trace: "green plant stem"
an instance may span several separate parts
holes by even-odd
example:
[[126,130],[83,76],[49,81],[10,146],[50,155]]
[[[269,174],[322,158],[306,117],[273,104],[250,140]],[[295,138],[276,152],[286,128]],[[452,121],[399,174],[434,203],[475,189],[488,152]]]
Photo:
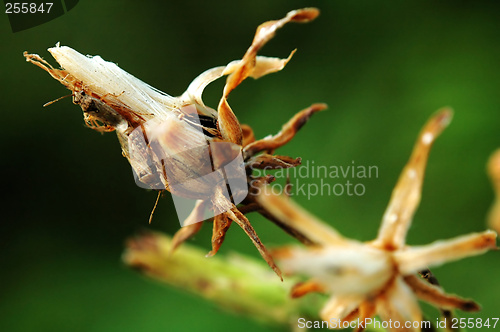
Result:
[[170,252],[171,246],[171,238],[165,235],[157,233],[151,233],[138,236],[127,241],[127,247],[123,255],[123,261],[129,266],[138,270],[147,276],[175,287],[183,289],[200,296],[230,311],[248,316],[255,320],[276,325],[297,325],[297,319],[301,317],[318,320],[318,314],[325,298],[318,294],[310,294],[299,299],[290,299],[290,288],[299,280],[294,278],[287,278],[282,283],[270,268],[256,259],[235,254],[226,256],[219,254],[214,257],[207,258],[204,251],[188,244],[184,244],[173,253]]

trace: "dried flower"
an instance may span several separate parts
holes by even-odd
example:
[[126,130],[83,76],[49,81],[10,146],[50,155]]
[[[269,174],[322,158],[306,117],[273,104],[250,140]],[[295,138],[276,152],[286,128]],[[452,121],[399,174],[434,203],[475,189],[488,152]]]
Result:
[[[265,166],[276,167],[293,167],[300,164],[300,158],[273,155],[275,150],[289,141],[312,114],[327,107],[322,104],[315,104],[299,113],[289,121],[277,135],[256,141],[251,128],[240,123],[227,102],[228,95],[247,77],[257,78],[283,69],[295,51],[286,59],[257,56],[257,52],[275,35],[276,30],[290,22],[308,22],[316,18],[320,11],[313,8],[290,11],[283,19],[263,23],[258,27],[253,42],[241,60],[230,62],[227,66],[215,67],[204,72],[191,83],[185,93],[178,97],[172,97],[148,85],[111,63],[98,56],[85,56],[68,47],[58,45],[48,49],[63,69],[55,69],[38,55],[25,53],[26,60],[40,67],[72,91],[73,102],[81,106],[86,123],[92,128],[101,131],[116,131],[125,156],[132,166],[138,185],[155,190],[168,190],[177,196],[197,200],[195,207],[182,223],[184,227],[176,234],[173,243],[174,248],[200,230],[206,209],[211,210],[213,218],[212,255],[217,252],[231,223],[235,222],[245,231],[266,261],[281,278],[281,273],[244,214],[253,211],[265,212],[248,193],[248,182],[253,181],[271,182],[273,177],[254,179],[251,174],[251,169]],[[217,110],[207,107],[202,100],[203,89],[214,80],[227,75],[227,80]],[[226,183],[227,174],[229,165],[239,154],[242,158],[240,170],[236,167],[236,179],[242,174],[244,191],[239,185],[236,189]],[[275,219],[271,219],[294,234]],[[241,210],[235,205],[243,202]]]
[[285,271],[292,274],[302,274],[314,278],[308,282],[295,286],[292,296],[300,296],[312,291],[324,291],[332,294],[319,315],[325,320],[351,321],[358,318],[362,321],[377,314],[385,321],[399,322],[400,329],[404,329],[406,322],[421,321],[422,317],[417,298],[424,300],[440,308],[447,309],[457,308],[467,311],[480,310],[475,302],[444,293],[439,287],[427,283],[415,275],[418,271],[447,262],[483,253],[490,249],[495,249],[496,233],[492,231],[471,234],[422,246],[408,246],[405,242],[406,235],[419,202],[426,163],[432,143],[451,120],[452,112],[448,108],[437,112],[426,124],[419,136],[409,161],[403,171],[393,192],[376,239],[365,243],[343,237],[333,229],[305,211],[287,198],[277,197],[264,192],[257,200],[264,206],[278,219],[301,232],[315,243],[311,248],[289,247],[277,251],[276,255]]
[[493,228],[498,232],[500,232],[500,149],[494,152],[491,156],[488,163],[488,172],[491,179],[496,197],[494,202],[489,213],[488,219],[489,227]]

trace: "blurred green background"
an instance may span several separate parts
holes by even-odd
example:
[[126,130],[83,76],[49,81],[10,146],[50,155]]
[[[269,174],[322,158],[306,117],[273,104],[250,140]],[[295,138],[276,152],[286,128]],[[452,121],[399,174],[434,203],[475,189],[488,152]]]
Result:
[[[409,244],[421,244],[485,229],[485,215],[494,196],[484,168],[489,154],[500,145],[500,2],[492,1],[96,1],[82,0],[73,10],[49,23],[13,34],[5,14],[0,17],[0,69],[2,104],[1,171],[4,194],[2,198],[2,230],[0,234],[0,331],[13,331],[232,331],[236,329],[270,331],[277,329],[226,312],[183,291],[161,286],[123,267],[120,258],[125,238],[145,229],[154,229],[173,234],[179,227],[169,194],[162,199],[151,226],[147,222],[156,194],[137,188],[114,134],[101,135],[84,127],[80,108],[67,99],[42,109],[43,104],[69,92],[39,68],[25,62],[22,51],[36,52],[55,65],[46,49],[59,41],[85,54],[99,55],[155,87],[172,95],[180,95],[194,77],[206,69],[240,58],[250,44],[257,24],[284,16],[288,10],[308,6],[321,8],[320,18],[307,25],[287,25],[259,54],[286,57],[294,47],[299,50],[284,71],[256,80],[246,81],[231,94],[230,103],[241,122],[254,126],[257,138],[274,133],[297,111],[315,102],[327,102],[329,110],[314,116],[291,143],[277,152],[284,155],[299,156],[318,165],[377,165],[380,177],[362,181],[366,188],[365,196],[296,196],[296,200],[348,236],[367,241],[374,237],[392,190],[422,125],[437,108],[449,105],[455,109],[455,119],[436,143],[430,157],[422,201],[409,234]],[[459,313],[464,317],[499,317],[498,252],[491,253],[445,265],[433,270],[447,291],[476,299],[484,309],[473,315]],[[272,224],[255,215],[249,216],[263,242],[270,246],[294,241]],[[234,225],[218,255],[239,251],[258,258],[258,253],[242,231]],[[207,224],[193,242],[209,251],[211,228]],[[205,100],[215,107],[223,85],[221,81],[208,88]],[[428,316],[437,317],[437,311],[425,305]]]

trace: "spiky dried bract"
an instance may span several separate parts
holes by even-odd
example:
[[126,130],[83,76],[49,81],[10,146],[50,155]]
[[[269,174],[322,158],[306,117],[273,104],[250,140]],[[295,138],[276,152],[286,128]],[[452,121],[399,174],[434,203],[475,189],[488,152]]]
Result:
[[470,234],[462,236],[449,240],[442,240],[423,246],[413,246],[401,251],[395,252],[394,257],[398,265],[400,272],[404,274],[416,273],[426,267],[438,266],[444,263],[453,261],[468,257],[482,254],[489,250],[496,248],[496,241],[497,233],[490,230],[482,232]]
[[463,299],[454,295],[447,294],[439,287],[428,283],[424,281],[416,275],[408,275],[403,278],[408,285],[415,293],[417,297],[439,308],[450,310],[457,308],[463,311],[480,311],[480,306],[472,300]]
[[421,192],[428,156],[433,143],[443,130],[450,123],[452,116],[452,111],[448,107],[437,112],[426,125],[423,129],[418,138],[409,161],[401,174],[397,184],[394,189],[388,206],[384,214],[382,224],[377,239],[377,245],[395,249],[403,246],[406,235],[414,214],[420,202]]
[[492,206],[488,216],[488,221],[489,227],[493,228],[498,232],[500,232],[500,149],[497,149],[491,156],[488,163],[488,172],[493,185],[493,187],[495,194],[495,200]]
[[283,18],[279,20],[265,22],[258,27],[251,46],[247,51],[240,62],[232,69],[233,71],[228,77],[224,88],[223,95],[219,103],[218,109],[219,117],[226,121],[219,122],[219,129],[223,137],[234,143],[242,145],[242,135],[241,128],[237,119],[227,102],[227,98],[230,92],[249,76],[253,76],[257,78],[263,75],[280,70],[284,67],[291,57],[293,53],[285,60],[266,61],[264,67],[257,67],[255,59],[258,52],[269,40],[273,38],[277,30],[290,22],[295,22],[304,23],[313,20],[319,15],[319,11],[314,8],[306,8],[304,9],[291,11]]
[[[129,161],[134,171],[137,184],[150,189],[167,190],[181,197],[199,200],[194,210],[182,224],[187,226],[178,232],[173,241],[174,248],[198,232],[202,224],[194,225],[208,208],[214,214],[211,256],[218,251],[232,222],[236,223],[245,231],[266,261],[281,278],[281,273],[248,220],[226,194],[227,190],[223,181],[216,181],[215,187],[205,175],[211,171],[211,161],[216,165],[225,165],[232,151],[244,158],[248,184],[257,180],[251,175],[253,167],[265,166],[280,167],[294,167],[300,164],[301,158],[273,155],[275,149],[289,142],[312,114],[326,107],[322,104],[316,104],[299,113],[286,124],[278,135],[256,141],[251,127],[241,125],[227,102],[228,95],[244,80],[249,77],[257,78],[282,70],[290,60],[295,51],[285,58],[257,56],[258,51],[273,37],[278,29],[291,22],[305,23],[315,19],[320,12],[314,8],[305,8],[289,12],[283,19],[263,23],[258,28],[252,43],[241,60],[232,61],[227,65],[209,69],[194,79],[185,92],[180,97],[173,97],[152,87],[136,78],[112,63],[104,60],[98,56],[85,56],[66,46],[58,45],[48,50],[63,69],[55,69],[38,55],[25,53],[26,60],[47,71],[50,75],[72,91],[74,104],[81,105],[87,125],[93,129],[104,131],[116,130],[123,154]],[[205,105],[202,99],[203,92],[206,86],[217,79],[228,75],[217,111]],[[257,211],[266,216],[270,215],[249,196],[243,203],[242,211]],[[216,151],[213,143],[233,144],[225,151]],[[309,240],[285,228],[304,242]],[[98,115],[90,112],[100,107],[102,111]],[[232,198],[238,194],[231,190]],[[253,208],[245,209],[246,204]],[[244,147],[250,148],[242,153]]]
[[[448,124],[451,118],[451,110],[443,109],[435,114],[428,122],[419,136],[412,154],[400,177],[383,218],[378,237],[372,241],[363,243],[345,238],[326,224],[314,217],[309,215],[288,198],[275,196],[264,190],[257,200],[275,217],[285,224],[297,230],[313,240],[313,247],[288,247],[277,251],[275,255],[286,273],[306,276],[313,279],[304,287],[299,286],[291,291],[294,296],[303,295],[309,291],[324,291],[332,294],[320,314],[323,320],[339,320],[350,321],[358,318],[362,321],[377,314],[384,321],[400,322],[400,328],[393,324],[391,330],[404,330],[406,321],[422,321],[422,316],[417,299],[422,299],[442,309],[458,309],[466,311],[477,311],[480,307],[475,302],[444,293],[439,287],[429,284],[414,274],[425,269],[429,266],[434,266],[466,257],[481,254],[496,247],[496,233],[492,231],[471,234],[422,246],[409,246],[405,244],[405,238],[412,219],[419,202],[426,163],[432,142]],[[406,330],[418,330],[414,326]]]

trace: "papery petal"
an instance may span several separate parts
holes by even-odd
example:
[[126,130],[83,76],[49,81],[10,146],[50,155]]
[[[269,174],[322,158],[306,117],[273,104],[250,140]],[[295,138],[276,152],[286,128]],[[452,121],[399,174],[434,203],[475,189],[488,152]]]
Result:
[[476,311],[480,310],[480,306],[472,300],[463,299],[454,295],[446,294],[440,287],[434,286],[414,275],[410,275],[403,278],[408,285],[419,298],[434,305],[439,308],[451,310],[455,309],[459,309],[463,311]]
[[178,99],[167,94],[143,82],[117,66],[116,64],[104,60],[99,56],[85,56],[69,47],[56,45],[56,47],[50,48],[48,50],[61,66],[70,74],[85,85],[93,92],[100,96],[107,96],[112,101],[119,101],[136,112],[143,114],[147,114],[151,113],[155,116],[162,116],[167,114],[170,110],[181,106]]
[[[297,50],[293,50],[287,58],[283,58],[262,56],[256,56],[255,64],[253,68],[249,73],[249,77],[256,79],[260,78],[266,75],[277,72],[283,69],[293,56],[296,51]],[[231,62],[227,65],[223,71],[222,76],[231,74],[240,68],[244,60],[236,60]]]
[[207,70],[194,79],[190,84],[187,89],[180,98],[186,104],[192,104],[196,105],[198,110],[201,114],[210,115],[216,117],[216,111],[210,108],[205,105],[202,99],[202,95],[205,88],[211,83],[219,78],[223,76],[223,72],[226,67],[224,66],[219,66]]
[[427,122],[419,136],[415,145],[411,156],[401,174],[397,184],[392,193],[389,204],[384,214],[383,219],[376,242],[378,246],[390,249],[401,248],[405,243],[406,235],[411,223],[414,213],[420,202],[423,179],[428,156],[433,142],[450,122],[452,117],[452,111],[448,107],[440,110]]
[[497,234],[493,231],[489,230],[481,233],[474,233],[447,240],[443,240],[437,241],[428,245],[420,246],[416,246],[394,253],[394,258],[397,263],[399,270],[402,275],[407,275],[412,274],[426,267],[438,266],[444,263],[461,259],[467,257],[482,254],[491,249],[496,249],[496,240]]
[[[211,108],[207,107],[202,100],[202,96],[205,88],[214,81],[224,76],[232,73],[239,68],[242,60],[235,60],[224,66],[215,67],[205,71],[193,80],[187,89],[180,98],[183,104],[193,104],[197,106],[198,111],[202,114],[210,116],[217,117],[217,112]],[[292,52],[288,58],[284,59],[274,57],[256,56],[256,60],[255,67],[250,76],[255,79],[262,77],[262,76],[282,70],[291,58],[294,52]]]
[[[420,324],[422,320],[422,314],[418,302],[411,289],[404,282],[400,277],[397,277],[388,290],[377,298],[377,312],[382,320],[385,322],[392,322],[388,329],[390,331],[420,331]],[[417,327],[415,328],[411,325],[414,323]]]
[[241,127],[238,120],[236,116],[233,112],[228,103],[226,98],[222,98],[218,106],[218,116],[217,127],[223,139],[238,145],[242,145],[242,136],[243,138]]

